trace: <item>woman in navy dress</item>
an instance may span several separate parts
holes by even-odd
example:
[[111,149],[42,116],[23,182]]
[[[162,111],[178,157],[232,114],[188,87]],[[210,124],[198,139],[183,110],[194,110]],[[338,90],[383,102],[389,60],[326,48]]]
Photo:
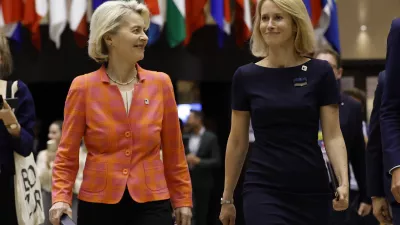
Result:
[[[264,58],[261,61],[242,66],[234,74],[232,86],[232,124],[226,152],[225,179],[225,186],[222,198],[220,219],[224,225],[234,225],[236,213],[232,196],[247,152],[249,120],[251,120],[255,136],[253,147],[247,166],[243,194],[243,206],[246,225],[327,225],[332,204],[335,210],[345,210],[348,206],[349,181],[346,149],[340,128],[338,112],[339,92],[332,69],[326,61],[304,57],[314,51],[313,28],[302,0],[260,0],[257,6],[251,45],[253,55]],[[329,184],[329,180],[321,150],[317,143],[319,124],[321,123],[326,150],[335,172],[339,185],[336,191],[338,198],[334,198]]]

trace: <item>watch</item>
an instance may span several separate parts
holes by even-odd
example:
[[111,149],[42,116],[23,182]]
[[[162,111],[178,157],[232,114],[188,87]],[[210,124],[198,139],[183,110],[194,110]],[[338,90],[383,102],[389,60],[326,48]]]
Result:
[[232,200],[226,200],[222,198],[221,199],[221,205],[226,204],[233,204],[234,202],[233,198]]
[[15,124],[6,125],[6,127],[10,129],[14,129],[18,128],[18,124],[14,123]]

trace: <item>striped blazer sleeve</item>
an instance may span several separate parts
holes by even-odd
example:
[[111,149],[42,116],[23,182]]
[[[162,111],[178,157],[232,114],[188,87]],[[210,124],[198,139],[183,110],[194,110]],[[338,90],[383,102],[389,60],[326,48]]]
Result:
[[52,184],[52,200],[53,204],[57,202],[65,202],[72,205],[72,192],[79,166],[79,152],[81,140],[84,134],[86,125],[85,116],[85,100],[86,78],[85,76],[79,76],[73,80],[66,99],[64,111],[64,119],[62,131],[62,135],[53,167]]
[[170,192],[172,204],[174,208],[185,207],[192,207],[192,189],[190,176],[184,150],[177,109],[172,83],[168,75],[161,73],[163,76],[163,104],[164,104],[161,134],[163,154],[163,159],[167,184]]

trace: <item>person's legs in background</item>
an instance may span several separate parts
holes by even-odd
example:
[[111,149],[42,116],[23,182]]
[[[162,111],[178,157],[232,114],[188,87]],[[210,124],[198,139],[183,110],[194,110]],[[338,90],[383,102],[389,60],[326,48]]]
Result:
[[0,224],[13,225],[18,225],[17,217],[16,212],[14,185],[14,175],[10,172],[7,171],[3,169],[0,172]]
[[52,225],[49,220],[49,211],[51,207],[52,203],[52,200],[51,193],[46,191],[42,189],[42,194],[43,208],[45,216],[45,223],[44,221],[43,225]]

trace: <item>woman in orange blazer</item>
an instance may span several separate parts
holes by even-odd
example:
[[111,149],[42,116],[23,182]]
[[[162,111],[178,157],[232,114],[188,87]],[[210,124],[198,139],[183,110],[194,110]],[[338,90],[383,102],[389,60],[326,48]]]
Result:
[[[108,1],[98,7],[91,18],[89,44],[89,56],[103,65],[99,70],[76,78],[72,82],[65,105],[62,135],[53,169],[52,199],[53,205],[50,211],[50,218],[53,224],[59,224],[61,215],[65,213],[71,216],[72,189],[79,166],[79,146],[83,136],[88,152],[79,197],[77,223],[83,225],[111,224],[124,225],[172,225],[171,202],[175,210],[178,225],[190,225],[192,202],[192,188],[183,146],[172,83],[167,74],[143,69],[136,63],[144,57],[144,50],[148,40],[145,31],[149,25],[149,12],[146,6],[133,0],[129,2],[121,1]],[[160,158],[160,148],[163,152],[163,162]]]

